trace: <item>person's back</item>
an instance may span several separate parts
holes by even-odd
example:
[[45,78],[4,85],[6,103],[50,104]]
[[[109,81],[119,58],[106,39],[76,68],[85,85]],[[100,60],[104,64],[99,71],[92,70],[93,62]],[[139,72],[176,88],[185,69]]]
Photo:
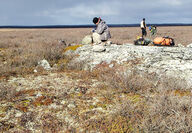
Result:
[[146,29],[146,25],[144,20],[142,20],[140,24],[140,27]]
[[105,41],[109,39],[110,37],[111,39],[111,35],[108,27],[105,21],[101,20],[97,26],[96,31],[95,29],[96,33],[97,33],[101,35],[102,36],[100,36],[102,41]]

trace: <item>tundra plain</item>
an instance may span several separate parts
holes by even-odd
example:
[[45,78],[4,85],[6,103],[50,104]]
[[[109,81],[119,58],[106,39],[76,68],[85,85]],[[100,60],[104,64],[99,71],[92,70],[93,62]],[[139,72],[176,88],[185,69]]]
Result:
[[[0,29],[0,131],[3,132],[94,132],[109,132],[113,133],[122,132],[192,132],[192,94],[190,88],[185,89],[185,83],[176,79],[166,77],[162,81],[155,78],[155,73],[147,74],[149,73],[136,71],[134,66],[139,66],[142,61],[141,59],[136,59],[120,64],[113,62],[114,66],[110,67],[105,61],[98,65],[92,71],[83,69],[82,66],[85,62],[71,64],[70,61],[81,56],[77,54],[73,56],[65,53],[70,50],[75,51],[78,47],[82,47],[81,42],[84,36],[91,34],[91,28],[68,28],[64,29]],[[175,39],[176,46],[181,43],[184,47],[192,43],[192,26],[178,26],[176,27],[157,27],[157,36],[169,36]],[[115,47],[128,43],[132,43],[141,32],[140,27],[130,27],[126,28],[110,28],[112,36],[111,41],[115,44]],[[46,70],[37,63],[43,59],[47,60],[52,68],[51,70]],[[128,70],[133,70],[127,75],[125,74]],[[148,36],[151,40],[155,37]],[[191,60],[190,56],[185,61]],[[65,46],[64,42],[68,45],[73,46]]]

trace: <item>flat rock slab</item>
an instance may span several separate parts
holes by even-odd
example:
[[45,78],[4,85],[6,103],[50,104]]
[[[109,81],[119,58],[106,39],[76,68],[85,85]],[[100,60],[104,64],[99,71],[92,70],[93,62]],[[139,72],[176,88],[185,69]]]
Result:
[[156,73],[160,77],[165,76],[173,78],[178,78],[185,81],[186,83],[187,88],[191,88],[192,86],[192,49],[187,47],[169,47],[147,46],[138,46],[127,44],[123,45],[119,45],[113,44],[109,46],[101,46],[97,45],[93,46],[88,45],[78,48],[74,53],[79,55],[79,56],[70,62],[84,62],[84,68],[94,69],[97,65],[103,63],[101,62],[105,62],[110,65],[114,61],[119,64],[123,64],[137,59],[141,60],[138,65],[133,66],[140,71],[146,72],[149,73]]
[[101,45],[94,45],[93,47],[93,51],[96,52],[103,52],[107,49],[103,46]]

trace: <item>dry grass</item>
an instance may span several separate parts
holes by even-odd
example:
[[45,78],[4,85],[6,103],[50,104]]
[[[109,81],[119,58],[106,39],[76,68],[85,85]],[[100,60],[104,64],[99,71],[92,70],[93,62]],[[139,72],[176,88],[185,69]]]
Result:
[[0,70],[0,75],[5,76],[15,75],[20,74],[31,73],[37,65],[37,64],[40,60],[44,59],[48,60],[51,65],[52,65],[58,61],[59,59],[63,57],[63,50],[65,46],[64,46],[60,44],[55,40],[51,40],[46,41],[39,39],[35,38],[31,40],[29,38],[29,40],[25,38],[25,37],[23,33],[23,37],[19,38],[20,36],[13,37],[11,36],[3,40],[2,38],[0,45],[2,49],[2,54],[0,57],[0,63],[1,61]]
[[192,130],[191,126],[192,122],[191,104],[191,98],[189,97],[179,97],[174,95],[170,95],[165,92],[167,91],[160,91],[162,92],[154,96],[149,99],[142,99],[142,102],[136,104],[131,102],[127,101],[119,105],[119,109],[116,113],[117,116],[120,116],[127,119],[132,126],[135,132],[191,132]]
[[11,100],[14,96],[16,92],[16,89],[14,87],[10,86],[7,85],[2,83],[1,85],[0,83],[0,101],[7,100],[7,101]]
[[[61,39],[66,41],[65,42],[68,44],[76,43],[77,44],[81,43],[82,38],[86,35],[90,35],[91,33],[91,28],[72,28],[68,29],[0,29],[0,38],[1,42],[3,42],[9,38],[10,38],[12,42],[17,42],[18,39],[23,41],[26,40],[40,42],[38,41],[43,41],[50,42],[50,39],[55,40]],[[192,26],[178,26],[174,27],[158,27],[157,37],[158,36],[169,36],[175,39],[176,44],[180,43],[184,45],[189,45],[192,41],[191,37],[192,31]],[[141,34],[141,31],[139,27],[125,27],[121,28],[110,28],[110,29],[112,36],[111,40],[120,44],[127,43],[133,43],[133,40],[135,40],[137,36]]]

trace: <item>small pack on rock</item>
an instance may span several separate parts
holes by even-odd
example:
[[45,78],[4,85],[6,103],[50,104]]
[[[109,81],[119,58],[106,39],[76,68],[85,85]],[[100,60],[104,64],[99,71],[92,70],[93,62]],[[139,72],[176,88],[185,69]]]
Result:
[[161,46],[174,46],[175,45],[174,40],[174,39],[167,36],[165,37],[156,37],[153,42],[154,45]]
[[150,42],[151,44],[151,40],[146,38],[146,39],[141,37],[137,37],[137,40],[134,41],[134,44],[137,45],[144,45],[145,46],[149,44]]

